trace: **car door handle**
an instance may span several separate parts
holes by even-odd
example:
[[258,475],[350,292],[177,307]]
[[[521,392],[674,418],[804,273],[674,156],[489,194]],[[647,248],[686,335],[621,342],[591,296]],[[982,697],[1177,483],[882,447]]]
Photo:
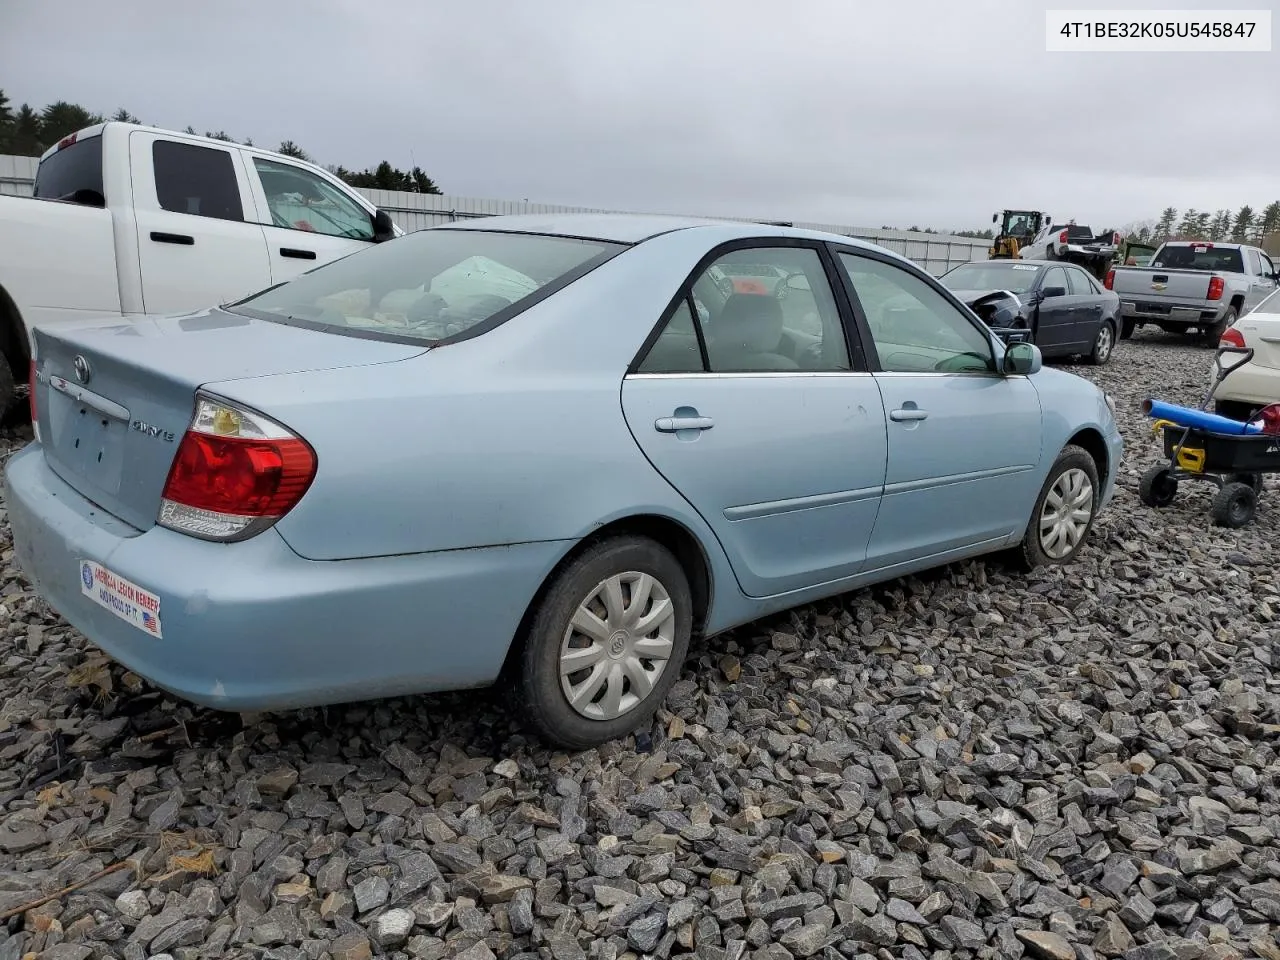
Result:
[[282,247],[280,253],[282,257],[301,259],[314,260],[318,257],[315,251],[294,248]]
[[928,418],[928,411],[912,408],[905,409],[898,409],[891,411],[890,418],[894,421],[899,422],[922,421]]
[[180,245],[194,245],[195,241],[194,237],[186,235],[154,231],[150,233],[150,239],[156,242]]
[[670,433],[686,430],[707,430],[714,426],[714,421],[707,417],[664,417],[656,420],[654,426],[659,432]]

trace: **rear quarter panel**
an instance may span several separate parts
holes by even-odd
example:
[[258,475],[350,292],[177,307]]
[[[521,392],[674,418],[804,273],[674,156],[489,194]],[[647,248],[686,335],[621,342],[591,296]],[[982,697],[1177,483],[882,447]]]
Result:
[[277,526],[282,536],[301,556],[324,560],[404,554],[549,540],[576,541],[611,520],[644,512],[669,517],[695,532],[704,545],[715,541],[694,510],[654,471],[635,443],[622,414],[620,391],[626,368],[695,262],[713,241],[691,229],[646,241],[494,330],[467,341],[432,349],[420,358],[365,368],[293,374],[211,385],[211,389],[267,412],[304,436],[318,452],[318,476],[302,500]]

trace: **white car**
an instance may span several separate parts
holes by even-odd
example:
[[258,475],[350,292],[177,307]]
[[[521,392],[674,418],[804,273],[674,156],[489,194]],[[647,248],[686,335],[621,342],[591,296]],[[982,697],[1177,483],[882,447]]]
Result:
[[1222,334],[1219,344],[1252,349],[1255,355],[1244,365],[1228,356],[1223,358],[1223,366],[1232,370],[1214,394],[1215,410],[1218,414],[1242,421],[1250,419],[1261,408],[1280,401],[1280,290],[1276,290],[1252,310],[1237,320]]

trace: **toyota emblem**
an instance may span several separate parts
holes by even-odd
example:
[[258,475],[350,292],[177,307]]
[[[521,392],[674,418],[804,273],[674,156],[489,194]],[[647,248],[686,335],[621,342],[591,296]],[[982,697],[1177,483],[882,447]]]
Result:
[[83,384],[88,382],[91,377],[91,371],[89,363],[85,357],[81,355],[77,355],[74,360],[73,365],[75,376],[78,381]]

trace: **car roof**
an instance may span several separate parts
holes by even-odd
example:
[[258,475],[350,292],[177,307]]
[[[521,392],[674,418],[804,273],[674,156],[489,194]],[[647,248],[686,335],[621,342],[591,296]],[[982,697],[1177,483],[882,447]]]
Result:
[[813,230],[762,223],[689,217],[637,214],[587,213],[550,213],[489,216],[437,225],[426,229],[433,230],[450,229],[546,234],[630,244],[636,244],[660,235],[681,230],[704,230],[718,234],[717,242],[739,238],[791,238],[820,240],[876,250],[910,262],[892,250],[853,237]]

